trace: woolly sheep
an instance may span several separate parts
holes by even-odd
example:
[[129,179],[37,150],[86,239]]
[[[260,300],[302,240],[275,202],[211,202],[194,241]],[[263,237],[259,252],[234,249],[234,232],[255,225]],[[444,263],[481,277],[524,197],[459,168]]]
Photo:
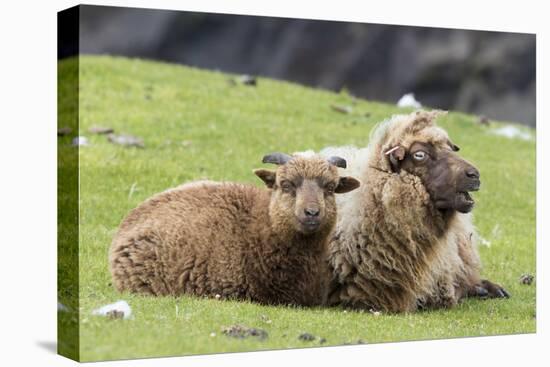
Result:
[[318,156],[306,158],[274,153],[264,157],[263,162],[279,164],[275,171],[264,169],[255,170],[255,174],[265,182],[267,189],[235,183],[222,183],[203,181],[183,185],[152,197],[130,212],[121,224],[110,249],[110,266],[114,285],[119,290],[159,296],[188,294],[250,300],[266,304],[316,305],[325,302],[330,276],[325,262],[329,236],[336,222],[336,206],[334,193],[344,193],[359,187],[359,182],[351,177],[339,177],[336,165],[345,167],[345,161],[337,157],[325,159]]
[[457,155],[458,147],[452,143],[445,131],[435,125],[434,121],[443,111],[418,111],[408,115],[397,115],[375,127],[368,147],[360,149],[351,147],[329,148],[322,151],[322,155],[340,155],[348,161],[348,167],[344,172],[360,179],[362,184],[360,189],[337,198],[339,215],[334,236],[329,245],[329,262],[334,276],[329,298],[329,303],[393,312],[409,312],[421,308],[453,307],[461,298],[469,296],[490,297],[508,297],[508,293],[499,285],[480,279],[480,261],[476,245],[477,234],[470,215],[474,202],[468,192],[478,190],[480,185],[479,170]]

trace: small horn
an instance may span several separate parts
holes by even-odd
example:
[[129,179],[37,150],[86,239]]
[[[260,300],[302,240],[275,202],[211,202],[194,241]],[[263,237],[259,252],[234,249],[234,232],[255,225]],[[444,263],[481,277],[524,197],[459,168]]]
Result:
[[329,163],[341,168],[345,168],[347,167],[347,163],[346,160],[340,157],[336,156],[331,156],[328,160]]
[[262,160],[263,163],[270,163],[280,165],[286,164],[286,163],[293,158],[289,155],[284,153],[271,153],[266,155],[265,155]]

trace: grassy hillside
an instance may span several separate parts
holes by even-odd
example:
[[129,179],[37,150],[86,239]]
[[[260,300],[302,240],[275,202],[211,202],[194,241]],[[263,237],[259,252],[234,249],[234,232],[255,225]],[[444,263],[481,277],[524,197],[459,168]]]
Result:
[[[379,315],[336,308],[310,309],[260,306],[255,304],[183,297],[151,298],[117,293],[112,287],[107,262],[108,249],[115,230],[128,211],[153,194],[188,181],[203,178],[246,182],[261,185],[251,169],[260,167],[262,154],[272,151],[290,152],[345,144],[366,145],[373,125],[395,113],[410,111],[390,105],[357,100],[350,115],[334,111],[330,105],[352,105],[352,98],[345,93],[337,94],[284,82],[260,78],[256,87],[228,82],[229,75],[180,66],[132,59],[87,56],[80,58],[80,135],[86,136],[91,143],[79,150],[80,172],[80,357],[83,361],[314,346],[321,345],[320,340],[302,341],[297,338],[304,331],[327,340],[322,345],[338,345],[362,341],[367,343],[531,332],[535,332],[535,285],[521,285],[518,279],[524,272],[535,275],[535,141],[500,137],[492,133],[499,125],[481,126],[475,117],[453,112],[439,121],[461,148],[462,155],[476,164],[482,173],[482,190],[476,194],[475,222],[481,234],[491,244],[480,248],[486,277],[505,286],[513,297],[506,300],[468,300],[454,309],[405,315]],[[75,59],[60,61],[60,127],[70,125],[69,116],[74,109],[69,97],[76,91],[66,87],[76,76]],[[93,125],[100,125],[143,138],[145,149],[113,145],[103,135],[92,135],[86,130]],[[93,309],[120,299],[127,300],[135,314],[131,320],[112,320],[90,315]],[[265,340],[232,338],[221,333],[222,328],[236,324],[264,329],[269,334]],[[76,132],[57,141],[61,150],[76,149],[69,145]],[[60,277],[69,279],[74,267],[61,261]],[[60,321],[71,318],[71,313],[59,312]]]

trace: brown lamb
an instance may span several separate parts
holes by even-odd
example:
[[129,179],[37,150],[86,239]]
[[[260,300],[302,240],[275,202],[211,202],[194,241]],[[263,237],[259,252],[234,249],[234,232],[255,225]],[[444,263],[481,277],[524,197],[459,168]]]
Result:
[[121,224],[110,249],[110,267],[115,287],[119,290],[158,296],[187,294],[249,300],[266,304],[318,305],[325,301],[330,277],[326,267],[326,254],[329,236],[335,225],[337,215],[334,194],[348,192],[359,186],[359,182],[351,177],[339,177],[337,166],[345,166],[345,161],[334,156],[327,160],[318,156],[307,158],[275,153],[264,157],[264,163],[275,163],[279,165],[275,171],[259,169],[254,172],[269,188],[263,189],[242,184],[201,181],[183,185],[152,197],[130,212]]
[[509,297],[502,287],[480,278],[480,261],[476,245],[477,234],[470,215],[474,202],[469,193],[480,188],[480,172],[456,153],[459,149],[449,138],[446,132],[433,123],[442,111],[419,111],[408,115],[398,115],[380,124],[375,130],[367,147],[362,149],[350,147],[325,149],[322,154],[338,154],[346,159],[349,167],[345,172],[359,178],[362,183],[360,190],[338,197],[339,217],[334,236],[329,246],[329,262],[334,274],[329,303],[393,312],[408,312],[423,308],[451,307],[466,296],[491,297]]

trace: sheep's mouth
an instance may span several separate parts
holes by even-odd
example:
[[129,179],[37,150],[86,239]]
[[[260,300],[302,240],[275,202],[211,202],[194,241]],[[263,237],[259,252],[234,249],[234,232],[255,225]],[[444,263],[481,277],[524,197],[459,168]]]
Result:
[[475,203],[474,199],[472,198],[469,192],[465,191],[461,191],[456,193],[455,204],[456,210],[460,211],[458,212],[466,213],[470,212],[473,208]]
[[316,232],[319,228],[321,224],[320,220],[309,219],[311,220],[299,220],[301,233],[302,232],[306,234],[310,234]]
[[464,202],[473,203],[475,202],[469,193],[469,192],[458,192],[459,197],[461,197]]

